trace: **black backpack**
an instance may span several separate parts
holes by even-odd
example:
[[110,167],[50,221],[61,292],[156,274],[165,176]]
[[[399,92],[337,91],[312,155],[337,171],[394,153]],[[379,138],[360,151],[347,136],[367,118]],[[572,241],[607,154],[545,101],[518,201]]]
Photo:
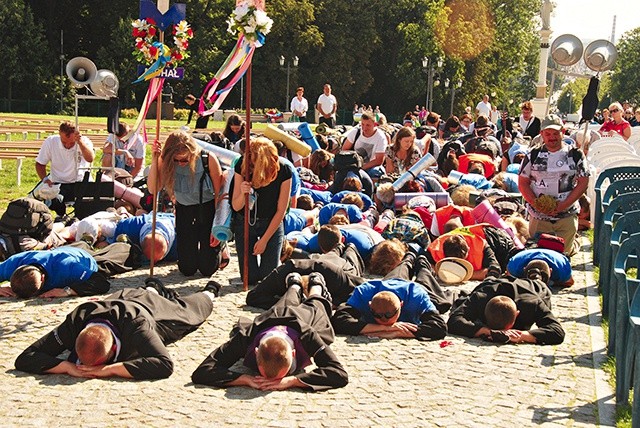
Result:
[[31,198],[20,198],[10,202],[6,210],[0,218],[0,233],[12,236],[27,235],[39,241],[43,241],[52,231],[54,219],[48,207],[44,202]]
[[356,170],[361,169],[364,163],[362,156],[355,151],[350,150],[348,151],[343,151],[336,154],[333,160],[333,166],[335,171]]

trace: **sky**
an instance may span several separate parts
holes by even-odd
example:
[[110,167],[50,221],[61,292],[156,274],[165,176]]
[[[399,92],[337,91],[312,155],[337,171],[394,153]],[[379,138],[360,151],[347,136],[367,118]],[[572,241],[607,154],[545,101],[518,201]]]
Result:
[[616,44],[624,32],[640,27],[640,15],[638,11],[640,4],[640,0],[554,0],[555,6],[551,18],[552,39],[563,34],[573,34],[583,41],[583,43],[598,39],[610,40],[614,15],[617,15],[615,38]]

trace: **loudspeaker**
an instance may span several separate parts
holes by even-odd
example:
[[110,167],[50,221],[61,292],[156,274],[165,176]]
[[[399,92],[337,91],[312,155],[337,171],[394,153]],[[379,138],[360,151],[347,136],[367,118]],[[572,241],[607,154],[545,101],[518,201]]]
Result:
[[109,70],[101,69],[97,70],[95,78],[90,82],[89,86],[91,90],[96,96],[105,97],[116,97],[119,86],[119,82],[117,78],[114,73]]
[[603,39],[599,39],[590,43],[585,50],[584,57],[585,64],[592,70],[598,72],[610,70],[614,65],[617,59],[618,54],[615,45],[608,41]]
[[97,73],[97,68],[91,60],[85,57],[75,57],[67,63],[66,70],[67,75],[75,86],[80,87],[90,84],[96,77]]
[[583,43],[575,35],[569,34],[565,34],[556,38],[552,44],[551,49],[551,56],[558,65],[569,66],[577,63],[582,55],[583,49]]

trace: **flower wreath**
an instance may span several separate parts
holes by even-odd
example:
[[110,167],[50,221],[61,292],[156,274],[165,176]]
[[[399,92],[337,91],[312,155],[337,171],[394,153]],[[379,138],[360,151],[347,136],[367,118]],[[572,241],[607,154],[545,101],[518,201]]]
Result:
[[270,31],[274,21],[263,11],[258,9],[254,6],[242,6],[234,9],[234,10],[227,20],[228,28],[228,32],[234,35],[237,33],[244,34],[245,38],[251,42],[257,42],[261,44],[264,42],[264,38]]
[[[135,40],[135,47],[133,54],[136,60],[147,65],[153,64],[157,59],[160,52],[155,40],[158,33],[155,21],[151,18],[145,19],[138,19],[132,22],[132,34]],[[177,25],[173,25],[172,31],[174,42],[174,48],[162,45],[169,50],[170,58],[166,65],[176,66],[183,60],[189,57],[188,49],[189,41],[193,36],[193,31],[186,20],[182,20]]]

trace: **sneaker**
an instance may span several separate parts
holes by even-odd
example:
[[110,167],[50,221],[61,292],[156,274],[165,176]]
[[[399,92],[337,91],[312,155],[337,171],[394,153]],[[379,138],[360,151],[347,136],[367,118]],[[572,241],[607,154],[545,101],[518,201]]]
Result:
[[214,280],[209,280],[211,281],[208,281],[203,290],[203,292],[205,291],[214,294],[214,296],[219,297],[220,290],[222,286],[221,284]]
[[302,279],[301,275],[297,272],[292,272],[286,276],[285,281],[286,287],[288,288],[294,285],[298,285],[302,289],[303,284],[302,283]]
[[321,295],[324,298],[330,303],[332,303],[332,297],[326,285],[325,279],[324,279],[323,275],[317,272],[314,272],[309,275],[309,291],[312,287],[317,286],[321,287],[322,290]]
[[175,300],[179,298],[179,293],[174,290],[168,288],[164,285],[160,279],[152,277],[148,277],[145,281],[145,285],[144,288],[151,288],[158,292],[159,295],[169,300]]

